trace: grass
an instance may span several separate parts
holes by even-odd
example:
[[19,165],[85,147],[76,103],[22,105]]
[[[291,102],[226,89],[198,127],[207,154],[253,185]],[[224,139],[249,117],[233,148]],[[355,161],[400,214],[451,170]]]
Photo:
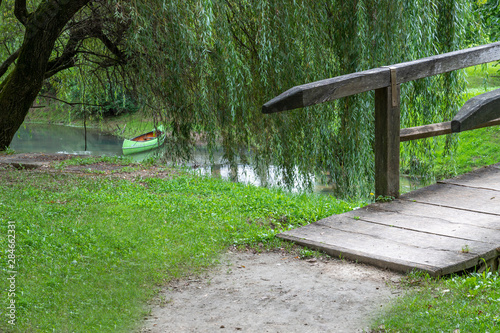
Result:
[[[500,275],[489,272],[483,272],[437,280],[422,275],[418,280],[422,284],[411,290],[407,295],[398,300],[388,311],[382,319],[377,320],[372,332],[452,332],[456,333],[463,332],[500,332]],[[410,276],[408,280],[413,280],[412,286],[416,278]]]
[[[491,165],[500,161],[500,147],[499,143],[500,135],[500,128],[497,126],[463,132],[459,134],[459,142],[456,154],[450,158],[455,159],[456,167],[455,174],[462,174],[486,165]],[[467,69],[468,79],[467,99],[488,91],[500,88],[500,74],[496,72],[500,69],[500,67],[495,64],[486,64],[488,65],[472,67]],[[450,165],[450,159],[443,159],[438,151],[437,157],[438,165],[442,166],[446,165]],[[446,171],[442,175],[447,176]]]
[[122,156],[91,156],[79,157],[80,156],[54,163],[54,168],[58,170],[64,170],[68,166],[80,166],[91,165],[97,163],[104,163],[115,164],[124,166],[128,166],[133,163],[131,158]]
[[[444,157],[442,148],[438,150],[434,153],[436,163],[434,167],[437,178],[447,178],[466,173],[484,166],[494,164],[500,162],[500,127],[495,126],[463,132],[458,134],[459,138],[456,151],[453,155]],[[444,140],[444,138],[438,138],[438,140]]]
[[500,70],[500,66],[498,66],[496,62],[486,64],[472,67],[465,68],[467,79],[467,85],[468,93],[474,96],[481,93],[495,89],[500,88],[500,75],[498,71]]
[[[260,244],[266,247],[284,246],[273,236],[279,231],[308,223],[327,216],[353,209],[348,203],[325,196],[291,194],[278,190],[272,190],[227,182],[223,180],[176,173],[171,180],[151,179],[140,179],[129,181],[117,178],[89,177],[59,173],[52,174],[35,172],[3,170],[0,174],[0,240],[2,269],[0,275],[0,288],[5,291],[9,286],[9,270],[16,269],[15,285],[16,325],[12,326],[5,315],[1,315],[0,332],[129,332],[136,329],[147,310],[145,305],[163,285],[172,279],[199,273],[206,267],[217,263],[219,254],[231,245],[242,246]],[[8,228],[15,228],[15,266],[8,268]],[[4,291],[0,304],[3,313],[9,299]]]

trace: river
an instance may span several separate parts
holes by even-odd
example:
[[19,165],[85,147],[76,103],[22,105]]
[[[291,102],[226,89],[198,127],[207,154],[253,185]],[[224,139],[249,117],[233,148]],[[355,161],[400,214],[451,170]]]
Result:
[[[87,128],[86,139],[84,129],[80,127],[46,124],[23,124],[16,134],[10,146],[16,153],[32,153],[36,152],[47,153],[59,153],[104,156],[121,156],[123,139],[92,128]],[[209,164],[207,150],[203,147],[197,147],[193,157],[193,163],[187,164],[188,167],[197,166],[192,169],[202,174],[209,174],[226,179],[233,179],[234,175],[229,166],[223,163],[221,152],[214,155],[215,164]],[[265,185],[270,186],[280,186],[280,178],[275,168],[271,167],[267,178],[258,177],[251,166],[239,163],[237,173],[237,181],[244,183],[249,183],[259,186]],[[422,186],[406,177],[401,177],[401,192],[405,193]],[[158,150],[130,155],[133,160],[138,162],[158,154]],[[333,191],[332,186],[316,183],[313,192],[329,194]],[[295,184],[294,191],[300,191],[302,187],[300,181]]]

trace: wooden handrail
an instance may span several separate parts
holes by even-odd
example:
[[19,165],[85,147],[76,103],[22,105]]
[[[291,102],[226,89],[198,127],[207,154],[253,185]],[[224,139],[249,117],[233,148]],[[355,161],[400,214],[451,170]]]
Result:
[[[437,123],[433,124],[414,127],[401,129],[400,132],[400,141],[402,142],[420,139],[443,135],[449,134],[453,133],[452,128],[452,122],[448,121],[448,122]],[[500,125],[500,118],[495,119],[462,131],[466,131],[476,129],[498,125]]]
[[459,111],[451,122],[446,122],[427,125],[402,129],[400,131],[400,140],[401,142],[447,134],[456,133],[500,124],[500,92],[500,88],[492,91],[484,93],[469,99]]
[[455,133],[472,129],[479,125],[486,123],[500,116],[500,88],[492,91],[476,96],[468,100],[459,111],[451,122],[452,131]]
[[274,113],[318,104],[372,90],[375,90],[375,195],[399,197],[399,166],[400,142],[440,135],[461,131],[500,124],[500,118],[496,119],[500,114],[495,110],[500,109],[500,91],[484,96],[476,97],[462,108],[453,121],[410,128],[400,129],[400,84],[407,82],[493,61],[500,60],[500,42],[447,53],[393,65],[381,67],[297,86],[290,89],[269,101],[262,106],[262,113]]
[[415,80],[494,61],[500,59],[500,42],[471,48],[447,53],[393,65],[389,67],[381,67],[314,82],[294,87],[265,103],[262,108],[262,113],[274,113],[314,105],[344,97],[389,86],[391,85],[390,67],[397,71],[397,84]]

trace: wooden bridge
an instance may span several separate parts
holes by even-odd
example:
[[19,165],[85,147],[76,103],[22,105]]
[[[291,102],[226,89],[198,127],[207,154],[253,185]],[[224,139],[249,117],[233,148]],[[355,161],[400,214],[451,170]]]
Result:
[[500,89],[477,96],[467,101],[452,121],[404,129],[400,129],[400,84],[406,82],[485,63],[500,60],[500,42],[477,47],[337,77],[294,87],[263,105],[263,113],[279,112],[313,105],[375,89],[375,196],[391,196],[398,199],[387,203],[376,203],[360,209],[327,218],[307,226],[278,235],[282,238],[338,256],[382,267],[405,272],[415,269],[427,271],[432,276],[446,275],[482,265],[498,271],[500,248],[500,164],[495,165],[400,196],[399,191],[399,166],[400,142],[453,133],[500,124]]

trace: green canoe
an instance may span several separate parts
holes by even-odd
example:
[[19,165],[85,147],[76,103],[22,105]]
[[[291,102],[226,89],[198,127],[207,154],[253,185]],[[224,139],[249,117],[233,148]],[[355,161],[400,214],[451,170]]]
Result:
[[124,155],[128,155],[153,149],[158,147],[162,145],[165,139],[166,135],[163,126],[158,126],[157,129],[130,139],[125,139],[123,143],[122,150]]

